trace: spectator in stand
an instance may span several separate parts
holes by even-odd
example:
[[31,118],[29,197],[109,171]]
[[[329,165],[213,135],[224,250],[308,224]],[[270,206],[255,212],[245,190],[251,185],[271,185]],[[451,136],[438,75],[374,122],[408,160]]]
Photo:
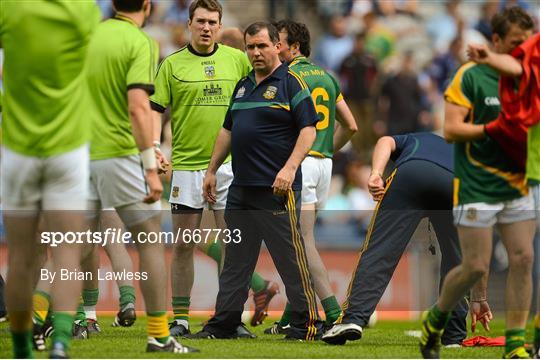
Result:
[[474,28],[484,36],[486,40],[491,41],[492,34],[491,27],[491,20],[493,16],[497,13],[499,6],[498,1],[486,0],[482,6],[481,11],[481,16]]
[[415,132],[419,131],[419,119],[422,108],[422,93],[414,67],[414,61],[413,54],[409,52],[405,54],[400,71],[386,80],[382,87],[379,105],[379,111],[385,123],[376,122],[376,128],[377,135],[396,135]]
[[189,19],[189,6],[192,1],[186,0],[175,0],[171,6],[166,12],[164,17],[163,22],[167,24],[186,24]]
[[218,38],[218,42],[223,44],[237,49],[245,52],[245,46],[243,32],[239,28],[233,27],[231,28],[226,28],[222,30]]
[[415,17],[417,16],[417,13],[419,2],[418,0],[373,0],[373,4],[376,12],[381,15],[386,16],[390,16],[396,14],[402,14],[409,15]]
[[366,33],[366,51],[370,53],[374,56],[378,63],[382,62],[394,52],[395,44],[395,35],[390,29],[379,22],[378,17],[374,12],[368,12],[363,16],[364,30]]
[[433,82],[435,83],[439,93],[442,95],[447,87],[450,79],[458,68],[464,63],[464,59],[462,57],[463,40],[461,37],[457,37],[451,42],[447,52],[437,56],[433,60],[428,70],[428,73]]
[[446,51],[450,43],[458,34],[458,22],[460,18],[458,11],[460,0],[448,0],[445,4],[445,11],[431,18],[426,25],[426,29],[434,44],[436,51],[441,53]]
[[341,80],[342,91],[356,120],[359,131],[355,134],[351,140],[353,146],[357,152],[364,152],[372,148],[375,143],[375,135],[373,129],[374,97],[374,89],[378,71],[375,59],[365,51],[365,42],[366,34],[364,32],[356,34],[353,50],[345,59],[341,65],[339,71],[339,76]]
[[168,38],[161,39],[160,46],[160,60],[168,56],[182,48],[188,43],[188,39],[186,35],[187,31],[185,25],[181,24],[173,24],[168,30],[169,34]]
[[346,18],[340,15],[335,15],[330,18],[328,27],[329,32],[323,35],[317,44],[313,60],[317,64],[322,67],[335,73],[337,72],[344,58],[352,51],[354,40],[347,32],[347,22]]

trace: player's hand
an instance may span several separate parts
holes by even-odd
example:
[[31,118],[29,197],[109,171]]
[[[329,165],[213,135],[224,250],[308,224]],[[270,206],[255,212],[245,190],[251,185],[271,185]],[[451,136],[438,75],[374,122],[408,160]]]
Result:
[[216,202],[216,186],[217,182],[216,175],[207,171],[207,172],[204,178],[203,183],[202,192],[203,190],[203,196],[207,202],[211,204],[215,204]]
[[471,301],[470,304],[471,326],[471,331],[475,333],[477,322],[480,322],[486,331],[490,331],[489,322],[492,320],[493,316],[487,301]]
[[281,196],[286,195],[287,191],[291,189],[296,173],[296,171],[292,169],[284,167],[279,171],[277,175],[272,186],[274,194]]
[[170,164],[159,148],[155,147],[154,149],[155,151],[156,158],[158,165],[158,174],[164,174],[168,171]]
[[383,180],[381,175],[377,173],[372,173],[369,178],[368,181],[368,189],[374,201],[379,201],[382,197],[384,195],[385,185],[384,180]]
[[480,64],[484,64],[487,63],[491,53],[491,51],[486,44],[469,44],[467,48],[467,55],[470,61],[473,61]]
[[145,178],[149,188],[149,194],[144,198],[143,202],[148,204],[153,203],[160,200],[163,191],[163,187],[161,182],[159,178],[157,169],[151,169],[149,170],[145,170]]

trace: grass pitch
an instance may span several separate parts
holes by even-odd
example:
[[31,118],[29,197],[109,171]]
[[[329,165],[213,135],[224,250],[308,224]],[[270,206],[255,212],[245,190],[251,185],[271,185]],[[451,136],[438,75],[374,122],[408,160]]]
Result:
[[[239,358],[420,358],[417,338],[404,334],[409,330],[420,330],[419,322],[395,321],[379,321],[373,329],[366,329],[361,340],[347,343],[343,346],[330,346],[321,341],[308,343],[284,341],[282,335],[264,335],[262,331],[273,323],[269,319],[263,325],[250,329],[258,335],[258,339],[244,340],[192,340],[182,339],[180,343],[198,348],[201,352],[187,355],[163,354],[149,354],[145,353],[146,339],[146,318],[140,317],[132,328],[111,328],[113,317],[98,317],[103,332],[86,340],[73,341],[69,355],[74,358]],[[503,347],[483,347],[477,348],[443,349],[441,354],[442,358],[502,358]],[[12,358],[12,345],[7,323],[2,323],[0,327],[0,358]],[[481,335],[493,337],[504,335],[504,325],[502,321],[493,321],[491,333],[479,332],[473,335]],[[196,318],[191,321],[194,331],[200,330],[202,319]],[[48,352],[35,353],[36,358],[48,358]],[[528,339],[533,335],[529,330]]]

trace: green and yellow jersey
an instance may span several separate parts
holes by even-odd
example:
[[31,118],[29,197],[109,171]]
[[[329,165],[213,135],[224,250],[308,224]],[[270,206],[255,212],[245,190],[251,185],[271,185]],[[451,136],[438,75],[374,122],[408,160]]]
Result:
[[132,134],[132,130],[128,107],[127,94],[129,89],[138,88],[145,90],[151,95],[154,91],[154,78],[157,67],[159,53],[157,43],[147,35],[129,18],[117,15],[115,18],[104,21],[98,26],[89,46],[88,82],[96,110],[96,117],[92,130],[92,138],[90,150],[91,160],[98,160],[135,154],[139,153],[136,143]]
[[[213,52],[209,54],[200,54],[190,45],[165,58],[160,65],[155,80],[155,92],[151,99],[153,109],[163,113],[167,107],[171,106],[172,146],[172,164],[173,170],[202,170],[207,168],[209,163],[216,137],[222,126],[235,86],[239,80],[247,75],[251,68],[246,55],[239,50],[220,44],[216,44]],[[224,162],[231,161],[229,156]]]
[[320,67],[312,63],[304,56],[294,58],[288,67],[303,79],[309,89],[320,121],[316,124],[317,136],[315,141],[309,153],[310,156],[332,158],[333,154],[333,140],[336,111],[336,104],[343,100],[338,83],[333,77]]
[[0,43],[5,53],[3,72],[4,93],[3,98],[3,145],[15,152],[29,156],[46,157],[65,153],[89,142],[91,103],[86,81],[85,66],[87,49],[92,33],[102,17],[95,1],[53,1],[41,0],[27,1],[1,0],[0,5]]
[[[455,205],[479,202],[492,203],[514,199],[526,195],[527,191],[524,174],[519,171],[510,159],[493,139],[488,137],[482,140],[467,142],[459,142],[455,144],[455,170],[454,195]],[[446,101],[467,108],[469,112],[466,121],[476,124],[485,124],[497,118],[501,109],[498,94],[498,73],[490,67],[473,63],[467,63],[458,70],[444,95]]]

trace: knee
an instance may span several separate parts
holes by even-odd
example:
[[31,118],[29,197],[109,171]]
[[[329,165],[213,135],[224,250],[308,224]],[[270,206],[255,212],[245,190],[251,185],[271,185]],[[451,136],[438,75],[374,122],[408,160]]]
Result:
[[509,268],[512,269],[527,271],[530,271],[532,268],[534,260],[534,253],[532,250],[528,251],[529,250],[519,251],[513,252],[509,254]]
[[184,258],[193,256],[194,246],[192,243],[188,243],[180,242],[174,246],[173,256],[176,258]]
[[463,269],[466,276],[470,279],[475,281],[479,279],[488,274],[489,270],[489,263],[483,261],[478,259],[463,263]]

